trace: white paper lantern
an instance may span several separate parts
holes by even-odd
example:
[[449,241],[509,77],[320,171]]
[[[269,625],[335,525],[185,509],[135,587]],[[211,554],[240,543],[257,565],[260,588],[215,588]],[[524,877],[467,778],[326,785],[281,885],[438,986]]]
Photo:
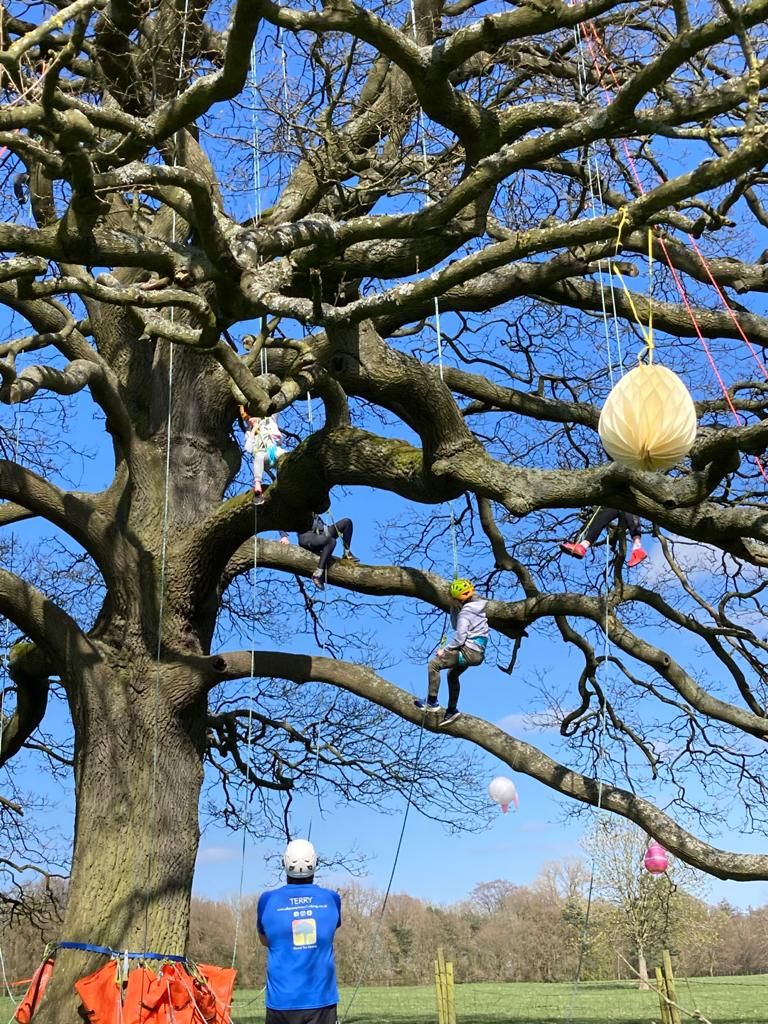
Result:
[[506,777],[496,777],[489,783],[488,790],[488,794],[493,801],[501,806],[502,812],[507,813],[511,803],[517,809],[519,805],[519,801],[516,788],[512,780]]
[[636,469],[655,470],[670,468],[678,463],[689,451],[695,439],[697,427],[696,413],[693,401],[683,381],[671,369],[655,364],[640,364],[622,378],[612,389],[601,412],[598,429],[605,450],[614,461]]

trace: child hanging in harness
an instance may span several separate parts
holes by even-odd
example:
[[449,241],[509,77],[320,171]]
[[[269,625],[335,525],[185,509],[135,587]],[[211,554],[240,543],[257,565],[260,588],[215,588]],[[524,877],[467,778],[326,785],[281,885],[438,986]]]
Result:
[[477,596],[473,585],[468,579],[455,579],[450,586],[450,620],[455,632],[449,642],[437,650],[435,656],[428,664],[428,695],[426,701],[415,700],[415,707],[430,712],[438,712],[440,708],[438,697],[441,670],[448,669],[448,704],[440,726],[446,725],[459,718],[458,702],[460,691],[459,678],[468,668],[478,666],[483,662],[489,634],[489,626],[486,611],[487,601]]
[[241,419],[246,432],[245,451],[253,456],[253,484],[254,500],[258,502],[263,501],[263,492],[262,483],[265,467],[272,469],[276,467],[277,459],[286,452],[278,443],[283,439],[274,415],[264,418],[251,417],[242,405],[240,411]]
[[[298,543],[300,547],[319,555],[318,565],[312,576],[312,583],[321,590],[325,588],[327,566],[339,537],[341,537],[343,546],[343,559],[356,564],[360,560],[350,551],[353,533],[353,524],[351,519],[343,518],[329,525],[318,515],[313,515],[312,526],[310,530],[298,534]],[[288,534],[281,530],[280,537],[282,543],[288,543]]]
[[597,509],[588,523],[582,539],[571,542],[562,542],[559,547],[564,553],[579,559],[583,559],[591,545],[595,543],[603,530],[613,521],[618,520],[629,533],[632,540],[632,547],[630,555],[627,561],[627,566],[632,569],[647,558],[647,552],[642,548],[640,518],[634,514],[607,507]]

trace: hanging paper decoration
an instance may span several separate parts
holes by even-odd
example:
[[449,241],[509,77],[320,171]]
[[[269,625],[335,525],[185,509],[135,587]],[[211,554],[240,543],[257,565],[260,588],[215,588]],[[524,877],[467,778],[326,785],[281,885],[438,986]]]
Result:
[[488,787],[488,793],[491,799],[496,803],[500,805],[503,813],[507,813],[512,803],[517,811],[519,804],[519,800],[516,788],[512,780],[506,777],[501,776],[493,778]]
[[694,403],[683,381],[672,371],[659,364],[640,364],[624,376],[612,389],[601,412],[598,429],[605,450],[614,461],[633,468],[647,470],[667,469],[675,465],[690,451],[696,436],[697,421]]
[[669,856],[666,850],[657,842],[652,840],[646,850],[643,863],[646,870],[652,874],[662,874],[669,868]]

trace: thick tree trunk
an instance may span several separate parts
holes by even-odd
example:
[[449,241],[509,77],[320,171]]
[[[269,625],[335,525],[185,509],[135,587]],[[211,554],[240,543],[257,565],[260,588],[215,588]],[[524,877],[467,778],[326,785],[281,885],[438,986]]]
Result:
[[[188,681],[188,693],[200,684],[184,666],[164,664],[159,674],[150,657],[127,659],[125,649],[120,654],[120,667],[113,662],[87,674],[79,705],[72,710],[76,723],[76,779],[77,799],[74,852],[67,909],[61,932],[62,940],[108,946],[115,949],[183,954],[186,947],[192,878],[199,839],[198,806],[201,783],[205,712],[205,697],[180,714],[169,697]],[[43,1024],[67,1024],[79,1021],[73,989],[73,981],[106,963],[104,956],[59,951],[50,987],[35,1021]]]

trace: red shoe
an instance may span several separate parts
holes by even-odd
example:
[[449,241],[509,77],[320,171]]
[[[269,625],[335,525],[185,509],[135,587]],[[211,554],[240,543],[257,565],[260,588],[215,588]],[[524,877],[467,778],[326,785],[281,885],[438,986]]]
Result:
[[560,550],[569,555],[578,559],[584,559],[588,549],[584,544],[577,542],[562,542],[560,545]]
[[632,551],[627,563],[628,568],[633,568],[639,564],[647,558],[647,553],[641,548],[634,548]]

